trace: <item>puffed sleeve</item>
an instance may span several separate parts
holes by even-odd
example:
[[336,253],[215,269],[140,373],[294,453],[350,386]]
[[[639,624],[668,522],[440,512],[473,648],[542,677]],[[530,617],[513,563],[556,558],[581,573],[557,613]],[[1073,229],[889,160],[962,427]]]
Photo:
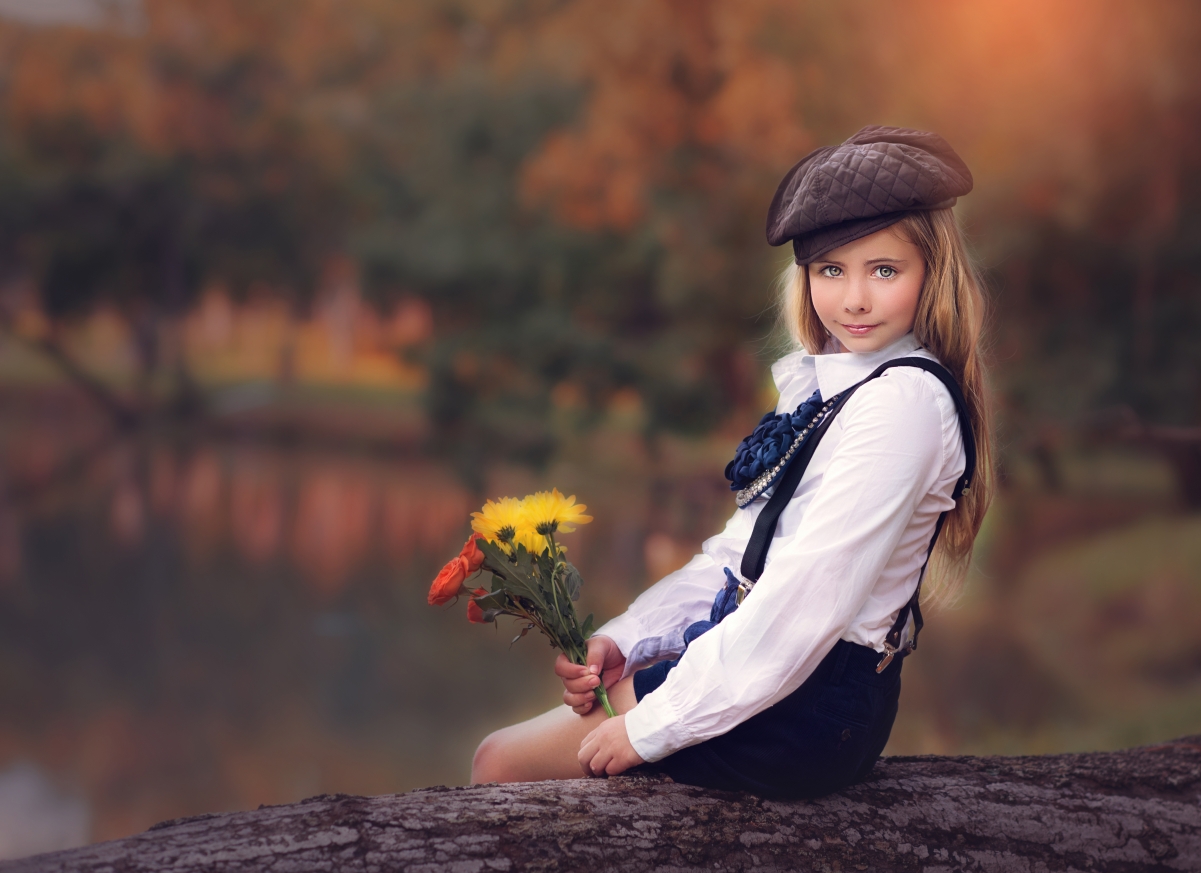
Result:
[[[700,552],[683,568],[666,576],[639,596],[624,613],[598,629],[596,633],[613,639],[627,659],[623,678],[643,666],[665,657],[677,655],[684,650],[683,632],[693,622],[709,618],[711,606],[717,593],[725,584],[724,568],[738,566],[757,513],[736,508],[722,532],[704,541]],[[795,353],[776,362],[771,369],[780,394],[776,412],[791,410],[817,387],[815,372],[799,368],[803,354]]]
[[746,523],[736,513],[723,532],[707,540],[699,553],[682,568],[668,575],[642,593],[625,612],[603,625],[595,634],[611,637],[626,658],[625,675],[664,657],[678,654],[684,649],[683,632],[693,622],[708,618],[713,600],[725,581],[723,567],[729,565],[731,553],[745,542],[745,535],[740,541],[736,532]]
[[[894,371],[861,387],[833,423],[842,432],[807,506],[794,537],[771,546],[765,571],[742,605],[717,626],[691,643],[677,667],[625,717],[632,746],[645,761],[657,761],[679,749],[722,734],[796,690],[832,648],[862,608],[923,497],[938,483],[945,462],[944,425],[933,385],[919,373]],[[787,508],[779,523],[789,521]]]

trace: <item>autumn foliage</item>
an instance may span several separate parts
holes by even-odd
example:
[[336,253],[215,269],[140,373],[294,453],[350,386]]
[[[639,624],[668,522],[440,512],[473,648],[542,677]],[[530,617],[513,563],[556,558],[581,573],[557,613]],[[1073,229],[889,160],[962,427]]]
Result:
[[[147,371],[170,366],[170,334],[152,326],[180,319],[206,287],[227,287],[236,299],[274,297],[303,310],[336,264],[350,264],[366,298],[386,312],[405,299],[428,304],[435,331],[418,353],[428,376],[428,411],[447,451],[544,459],[562,435],[546,423],[555,408],[584,430],[622,404],[638,407],[643,432],[706,430],[758,406],[757,342],[768,332],[777,255],[762,240],[763,210],[780,175],[804,152],[874,121],[938,129],[965,156],[979,183],[961,209],[988,265],[996,264],[997,350],[1033,409],[1065,410],[1058,392],[1079,360],[1092,361],[1078,410],[1120,400],[1148,418],[1190,423],[1196,403],[1175,404],[1174,376],[1198,364],[1186,337],[1201,324],[1190,279],[1197,253],[1186,230],[1195,220],[1201,133],[1201,14],[1188,5],[1084,0],[817,4],[777,0],[616,0],[610,3],[386,2],[382,0],[146,0],[136,28],[0,26],[0,176],[5,188],[0,247],[8,272],[31,282],[53,322],[112,304],[142,329],[139,352]],[[526,409],[520,425],[503,410]]]

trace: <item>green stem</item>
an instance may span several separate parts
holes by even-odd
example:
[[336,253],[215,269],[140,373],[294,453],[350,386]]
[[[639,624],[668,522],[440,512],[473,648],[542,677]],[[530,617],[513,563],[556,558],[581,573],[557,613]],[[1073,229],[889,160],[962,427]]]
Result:
[[[595,696],[601,703],[608,717],[612,718],[617,715],[609,700],[606,689],[603,683],[603,674],[600,685],[593,689]],[[569,648],[564,647],[564,650],[572,662],[582,666],[586,664],[586,652],[577,648],[574,645]]]
[[552,532],[544,535],[548,543],[549,552],[553,559],[552,572],[550,583],[555,610],[557,615],[562,615],[558,600],[558,587],[557,580],[559,573],[560,563],[555,542]]
[[[552,532],[545,535],[547,539],[551,552],[555,557],[555,561],[551,584],[556,606],[558,609],[558,585],[559,571],[563,564]],[[601,684],[594,689],[594,694],[601,703],[608,717],[611,718],[617,715],[609,700],[602,676]],[[572,646],[568,656],[576,663],[582,665],[586,665],[586,648],[582,651]],[[571,617],[574,626],[574,613]],[[564,597],[568,596],[564,591]]]
[[610,702],[602,679],[602,684],[594,689],[594,694],[601,702],[606,713],[609,718],[615,717],[617,714]]

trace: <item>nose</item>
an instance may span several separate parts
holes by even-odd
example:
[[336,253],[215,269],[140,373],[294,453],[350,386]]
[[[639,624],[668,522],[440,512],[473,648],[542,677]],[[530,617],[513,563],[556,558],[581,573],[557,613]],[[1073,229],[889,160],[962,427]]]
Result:
[[866,278],[852,275],[847,285],[847,290],[844,300],[844,310],[851,313],[865,313],[870,311],[870,296]]

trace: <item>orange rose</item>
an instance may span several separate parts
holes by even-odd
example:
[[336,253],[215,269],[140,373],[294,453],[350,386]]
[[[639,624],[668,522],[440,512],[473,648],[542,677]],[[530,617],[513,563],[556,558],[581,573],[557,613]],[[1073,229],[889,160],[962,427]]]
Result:
[[456,557],[446,564],[433,582],[428,597],[428,604],[433,605],[441,605],[449,602],[461,593],[462,584],[468,573],[466,560],[461,557]]
[[485,558],[484,554],[475,543],[482,535],[473,532],[461,550],[459,557],[463,559],[468,572],[474,572],[479,570]]
[[[467,617],[470,623],[486,623],[483,610],[476,601],[473,599],[469,601],[467,608]],[[478,597],[485,596],[489,593],[483,588],[478,588],[472,592],[472,597]]]

